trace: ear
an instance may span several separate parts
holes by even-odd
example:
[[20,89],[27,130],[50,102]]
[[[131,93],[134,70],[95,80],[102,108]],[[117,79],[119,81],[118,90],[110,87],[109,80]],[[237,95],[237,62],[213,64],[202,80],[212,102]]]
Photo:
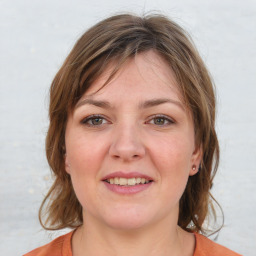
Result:
[[189,173],[190,177],[191,176],[195,175],[199,170],[199,168],[203,155],[202,145],[198,145],[200,146],[196,147],[192,155],[191,160],[191,165]]
[[70,166],[67,155],[66,153],[64,156],[65,165],[65,169],[68,174],[70,174]]

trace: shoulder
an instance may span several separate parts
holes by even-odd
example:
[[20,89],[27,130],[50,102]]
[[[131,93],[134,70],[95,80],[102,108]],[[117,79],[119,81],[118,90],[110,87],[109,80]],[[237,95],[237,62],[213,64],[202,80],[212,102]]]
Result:
[[194,256],[241,256],[241,255],[232,251],[225,247],[214,242],[202,235],[197,233],[195,233],[196,241],[196,246]]
[[45,245],[35,249],[32,251],[22,256],[50,256],[48,255],[55,256],[72,256],[71,247],[71,241],[72,235],[74,231],[59,237],[55,239],[51,242]]

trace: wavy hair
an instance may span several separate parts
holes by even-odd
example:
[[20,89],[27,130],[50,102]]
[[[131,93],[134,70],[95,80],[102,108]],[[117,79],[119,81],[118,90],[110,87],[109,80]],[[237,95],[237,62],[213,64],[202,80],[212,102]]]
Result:
[[192,114],[194,123],[196,145],[201,147],[203,154],[199,172],[195,175],[189,177],[187,185],[180,200],[178,225],[185,230],[192,232],[206,232],[203,223],[212,212],[215,217],[214,208],[212,202],[215,201],[210,192],[213,179],[217,170],[219,159],[219,147],[215,129],[215,96],[214,85],[207,69],[189,35],[175,22],[162,15],[146,15],[142,17],[128,14],[123,14],[110,17],[98,23],[83,34],[73,48],[55,77],[50,88],[49,127],[46,139],[46,153],[48,162],[54,174],[54,182],[44,199],[39,211],[40,224],[47,230],[55,230],[68,227],[75,228],[83,224],[82,207],[77,198],[73,189],[70,177],[65,170],[64,158],[65,154],[65,131],[69,112],[73,110],[77,102],[91,85],[106,69],[109,65],[114,63],[116,67],[112,71],[107,82],[111,80],[124,63],[129,59],[142,52],[153,50],[161,56],[175,73],[176,79],[186,105]]

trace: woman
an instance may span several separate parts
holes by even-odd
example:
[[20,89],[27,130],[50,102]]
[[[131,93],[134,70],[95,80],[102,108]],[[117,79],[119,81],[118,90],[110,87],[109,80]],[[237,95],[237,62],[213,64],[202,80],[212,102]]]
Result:
[[55,175],[55,181],[43,202],[40,211],[40,221],[44,228],[54,230],[70,227],[75,229],[70,233],[60,237],[49,244],[30,252],[26,256],[43,255],[67,255],[71,256],[112,255],[196,255],[239,255],[211,241],[198,233],[206,233],[205,221],[214,211],[210,190],[217,168],[219,156],[218,142],[215,130],[215,98],[213,86],[207,70],[199,55],[188,36],[177,24],[162,16],[147,16],[143,18],[131,15],[117,15],[102,21],[87,31],[78,41],[57,74],[52,84],[50,94],[50,123],[46,141],[46,150],[48,161]]

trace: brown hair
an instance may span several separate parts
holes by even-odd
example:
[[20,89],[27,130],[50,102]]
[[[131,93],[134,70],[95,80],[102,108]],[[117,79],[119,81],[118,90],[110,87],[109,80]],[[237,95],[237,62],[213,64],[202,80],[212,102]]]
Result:
[[65,152],[65,130],[69,111],[73,110],[77,102],[94,81],[101,75],[109,64],[114,62],[116,65],[108,81],[115,75],[125,61],[139,53],[154,49],[163,58],[174,72],[185,102],[193,117],[194,122],[196,145],[202,147],[203,155],[199,171],[196,175],[189,177],[188,183],[180,201],[178,225],[187,231],[204,232],[203,223],[210,212],[215,212],[212,203],[213,199],[210,193],[213,179],[217,169],[219,158],[219,148],[215,128],[215,95],[212,81],[205,66],[189,36],[178,24],[161,15],[149,15],[142,17],[126,14],[110,17],[100,22],[85,32],[77,42],[53,80],[50,90],[50,97],[49,116],[50,122],[46,142],[46,152],[48,161],[55,177],[55,181],[42,203],[39,213],[40,222],[44,228],[54,230],[69,227],[77,227],[83,223],[82,214],[82,208],[74,192],[70,177],[65,170],[64,158]]

